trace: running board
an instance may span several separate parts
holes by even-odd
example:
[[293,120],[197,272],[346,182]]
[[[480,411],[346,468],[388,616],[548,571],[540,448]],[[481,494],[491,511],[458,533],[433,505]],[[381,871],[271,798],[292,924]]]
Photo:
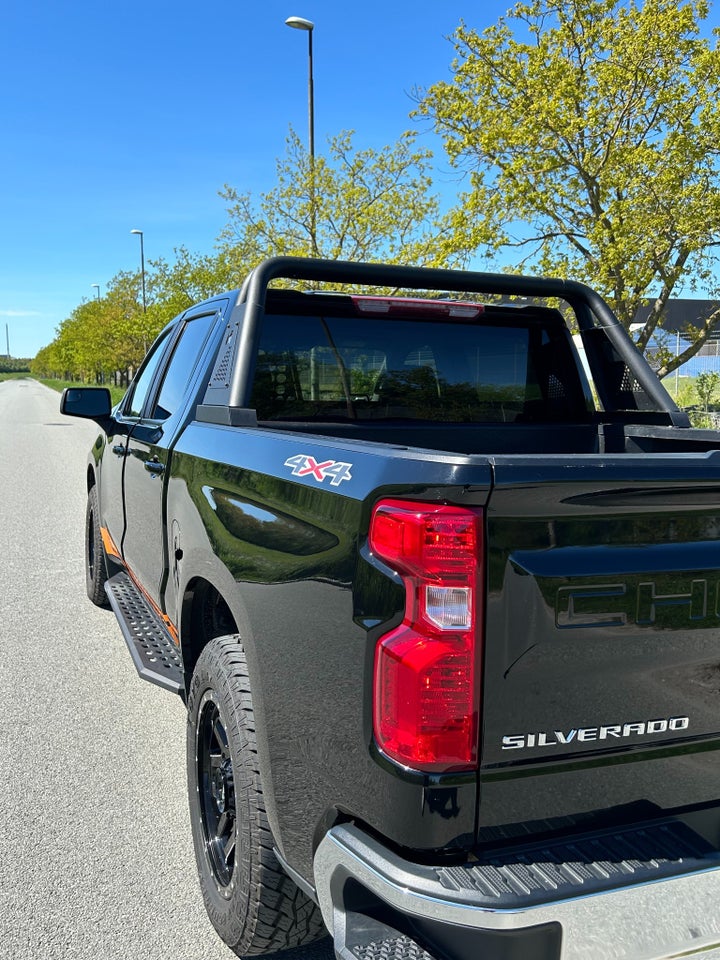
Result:
[[112,608],[120,625],[122,633],[140,677],[150,682],[184,697],[185,691],[184,675],[181,652],[159,616],[126,572],[120,572],[106,582],[105,590]]

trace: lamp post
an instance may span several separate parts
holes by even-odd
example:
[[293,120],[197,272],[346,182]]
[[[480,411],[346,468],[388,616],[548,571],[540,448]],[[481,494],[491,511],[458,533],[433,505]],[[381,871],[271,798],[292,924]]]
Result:
[[306,31],[308,35],[308,103],[309,125],[309,144],[308,148],[311,161],[311,165],[314,165],[314,98],[313,75],[313,56],[312,39],[314,27],[314,23],[304,18],[292,16],[286,19],[285,24],[290,27],[301,30]]
[[139,235],[140,239],[141,267],[142,289],[142,294],[143,312],[146,313],[146,289],[145,272],[144,249],[144,232],[138,229],[133,229],[129,232],[132,234]]
[[96,293],[96,299],[99,300],[100,298],[100,285],[96,283],[90,285],[95,289]]
[[308,149],[310,161],[310,252],[312,256],[318,256],[316,233],[317,216],[316,201],[315,175],[314,124],[314,98],[312,41],[314,26],[313,22],[304,18],[292,16],[286,19],[285,24],[295,29],[306,31],[308,35],[308,121],[309,125],[308,138]]

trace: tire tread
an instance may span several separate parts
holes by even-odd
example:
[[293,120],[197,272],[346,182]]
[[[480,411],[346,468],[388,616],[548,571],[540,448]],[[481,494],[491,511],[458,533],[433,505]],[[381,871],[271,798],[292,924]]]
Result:
[[194,761],[194,731],[192,711],[214,677],[216,691],[229,707],[227,734],[243,760],[235,774],[236,789],[241,783],[242,789],[235,794],[239,820],[241,806],[247,811],[245,828],[250,832],[250,857],[236,857],[235,869],[237,884],[233,899],[221,903],[212,888],[212,878],[205,875],[203,858],[198,853],[198,840],[203,828],[197,822],[191,798],[191,817],[201,885],[207,910],[215,928],[231,949],[239,956],[256,956],[293,948],[313,942],[326,933],[320,910],[283,870],[274,853],[274,842],[265,811],[257,750],[256,731],[250,682],[244,650],[239,636],[229,636],[212,640],[202,652],[195,669],[188,704],[188,771],[191,796],[194,789],[191,766]]
[[[93,485],[88,492],[86,512],[85,543],[85,554],[86,588],[89,599],[97,606],[106,608],[110,606],[104,587],[107,580],[107,572],[105,560],[104,546],[100,530],[99,517],[99,502],[97,490],[97,486]],[[93,560],[91,568],[89,552],[89,541],[91,534],[93,541]]]

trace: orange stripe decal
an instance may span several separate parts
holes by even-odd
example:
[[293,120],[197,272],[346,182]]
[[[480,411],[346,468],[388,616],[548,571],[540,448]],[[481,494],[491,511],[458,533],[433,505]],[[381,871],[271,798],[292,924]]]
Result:
[[126,565],[126,570],[136,586],[141,592],[156,613],[161,619],[176,645],[179,646],[179,632],[173,623],[167,615],[163,613],[139,582],[131,570]]
[[115,557],[119,560],[122,560],[121,555],[107,529],[107,528],[101,526],[100,531],[105,551],[106,554]]
[[141,592],[147,601],[162,620],[166,628],[170,634],[175,644],[179,646],[179,632],[168,616],[163,613],[157,605],[147,593],[132,572],[126,565],[107,528],[101,526],[100,530],[104,548],[107,555],[117,558],[123,565],[136,586]]

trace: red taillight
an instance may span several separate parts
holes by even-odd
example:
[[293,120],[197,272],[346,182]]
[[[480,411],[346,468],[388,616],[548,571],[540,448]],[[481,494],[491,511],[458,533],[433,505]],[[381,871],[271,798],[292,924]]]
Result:
[[480,643],[483,531],[481,511],[457,506],[386,500],[377,505],[370,520],[369,545],[374,554],[403,577],[406,590],[405,616],[402,624],[379,641],[374,658],[374,736],[383,752],[405,766],[429,772],[470,769],[477,765]]

